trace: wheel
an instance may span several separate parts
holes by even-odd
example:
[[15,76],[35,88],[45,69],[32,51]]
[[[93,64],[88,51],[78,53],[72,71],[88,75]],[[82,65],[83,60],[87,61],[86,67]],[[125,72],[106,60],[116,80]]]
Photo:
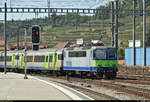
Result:
[[117,74],[118,73],[114,72],[112,74],[112,79],[116,79]]
[[110,80],[112,80],[116,78],[116,72],[105,72],[105,79]]
[[98,80],[99,79],[103,79],[103,74],[105,73],[101,72],[98,72],[96,76]]
[[104,79],[109,80],[111,79],[111,73],[109,72],[105,72],[104,77],[105,75]]

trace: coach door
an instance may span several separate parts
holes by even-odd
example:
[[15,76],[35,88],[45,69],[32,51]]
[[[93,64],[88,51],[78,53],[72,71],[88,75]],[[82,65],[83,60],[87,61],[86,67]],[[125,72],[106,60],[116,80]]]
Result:
[[49,69],[50,65],[50,60],[49,62],[50,56],[51,55],[47,54],[45,56],[45,63],[44,67],[47,69]]
[[12,68],[15,68],[15,54],[12,54],[12,57],[11,62]]
[[56,56],[58,56],[57,51],[55,51],[53,57],[53,70],[57,70],[57,61],[58,57]]
[[20,68],[22,68],[23,70],[24,58],[24,54],[21,54],[20,59]]

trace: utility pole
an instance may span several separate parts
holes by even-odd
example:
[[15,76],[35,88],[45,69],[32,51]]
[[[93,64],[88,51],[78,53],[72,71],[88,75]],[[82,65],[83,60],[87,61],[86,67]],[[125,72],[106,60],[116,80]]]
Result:
[[[18,29],[17,29],[17,51],[19,51],[19,29],[20,29],[20,27],[18,27]],[[17,61],[17,67],[19,63],[18,63],[18,61]],[[18,57],[19,55],[17,55]],[[19,54],[17,53],[17,54]],[[18,59],[18,58],[17,58]]]
[[36,21],[35,19],[35,25],[39,24],[38,23],[38,10],[37,9],[35,13],[35,17]]
[[115,21],[116,25],[115,32],[115,47],[118,55],[118,0],[116,0],[116,8],[115,6],[116,10],[116,17]]
[[89,29],[88,36],[89,44],[91,42],[90,35],[90,21],[88,21],[88,25]]
[[104,13],[105,11],[103,9],[102,14],[102,27],[103,31],[102,29],[102,35],[104,35]]
[[6,75],[7,71],[7,68],[6,70],[7,64],[6,58],[7,56],[7,38],[5,37],[7,37],[6,33],[6,29],[7,17],[7,3],[5,1],[5,8],[4,21],[4,37],[5,43],[4,47],[5,51],[4,50],[5,54],[5,59],[4,57],[5,65],[4,72]]
[[75,32],[77,32],[78,20],[78,9],[75,17],[76,22],[75,20]]
[[136,65],[136,52],[135,49],[136,51],[135,46],[135,0],[133,0],[133,65]]
[[112,1],[112,45],[114,48],[114,1]]
[[11,7],[11,0],[10,1],[10,9]]
[[27,51],[26,53],[27,49],[27,44],[26,43],[27,39],[26,41],[27,37],[27,31],[28,27],[26,25],[25,27],[25,37],[24,35],[25,41],[25,47],[24,51],[25,59],[24,58],[25,62],[25,75],[24,79],[28,79],[27,74]]
[[48,17],[50,20],[50,0],[47,0],[48,12]]
[[137,0],[138,12],[138,25],[140,22],[140,0]]
[[143,63],[145,67],[146,65],[146,2],[147,1],[143,0]]

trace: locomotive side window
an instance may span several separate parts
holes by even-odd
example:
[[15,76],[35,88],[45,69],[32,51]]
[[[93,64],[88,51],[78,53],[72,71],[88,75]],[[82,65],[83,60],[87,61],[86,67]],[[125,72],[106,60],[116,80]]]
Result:
[[93,54],[94,58],[106,59],[106,53],[105,49],[96,49],[94,52],[94,56]]
[[116,58],[116,50],[114,49],[109,49],[108,52],[108,57],[109,59],[113,59]]
[[35,56],[34,58],[34,62],[44,62],[45,58],[45,56]]
[[69,52],[69,57],[86,57],[86,51],[75,51],[73,52]]
[[74,52],[69,52],[68,56],[71,57],[75,57],[76,55],[76,53]]

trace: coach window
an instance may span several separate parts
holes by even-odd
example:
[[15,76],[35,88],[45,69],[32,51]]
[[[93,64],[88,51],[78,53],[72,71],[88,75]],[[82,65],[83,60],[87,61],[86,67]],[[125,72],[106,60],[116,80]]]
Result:
[[7,56],[6,59],[7,61],[11,61],[11,56]]
[[15,58],[17,60],[19,60],[19,55],[16,55]]
[[48,56],[44,56],[46,57],[46,62],[48,62]]
[[4,57],[2,56],[0,56],[0,61],[4,61]]
[[53,58],[52,54],[51,56],[50,54],[49,61],[50,62],[52,62]]
[[62,60],[63,57],[62,54],[59,54],[58,56],[58,60]]
[[45,58],[45,56],[35,56],[34,58],[34,62],[44,62]]
[[32,62],[33,60],[33,56],[27,56],[27,62]]

